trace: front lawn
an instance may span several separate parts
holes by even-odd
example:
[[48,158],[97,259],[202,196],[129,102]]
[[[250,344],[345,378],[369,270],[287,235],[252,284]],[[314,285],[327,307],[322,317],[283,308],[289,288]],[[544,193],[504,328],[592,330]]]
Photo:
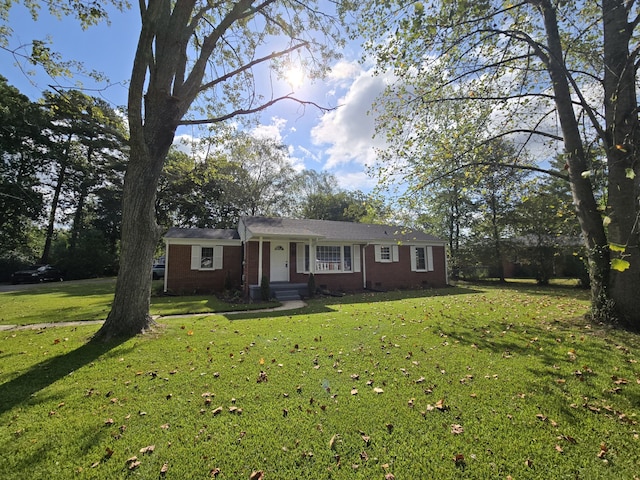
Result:
[[[9,325],[21,325],[78,321],[103,320],[107,317],[113,300],[115,285],[115,278],[92,281],[67,282],[36,285],[30,288],[7,292],[0,292],[0,324]],[[247,303],[227,303],[214,296],[199,295],[189,296],[174,296],[154,295],[151,299],[150,314],[155,315],[166,315],[196,313],[205,313],[252,310],[277,306],[276,302],[245,304]],[[160,292],[162,281],[154,281],[154,290]]]
[[167,319],[156,333],[109,345],[86,343],[97,326],[66,327],[0,333],[0,479],[119,479],[123,478],[226,479],[369,479],[530,478],[633,479],[640,471],[640,368],[637,362],[640,336],[585,323],[586,293],[572,288],[537,288],[531,285],[471,285],[428,292],[399,292],[314,300],[303,310],[268,314],[244,313],[241,317],[216,315]]

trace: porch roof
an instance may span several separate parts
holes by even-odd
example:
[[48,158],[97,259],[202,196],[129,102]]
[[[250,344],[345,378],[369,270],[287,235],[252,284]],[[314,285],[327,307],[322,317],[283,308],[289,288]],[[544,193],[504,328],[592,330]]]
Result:
[[241,217],[239,226],[240,234],[244,241],[257,237],[268,237],[310,239],[322,239],[327,241],[368,243],[372,242],[389,243],[429,243],[443,244],[443,241],[433,236],[420,231],[397,226],[369,224],[335,221],[303,219],[257,217]]

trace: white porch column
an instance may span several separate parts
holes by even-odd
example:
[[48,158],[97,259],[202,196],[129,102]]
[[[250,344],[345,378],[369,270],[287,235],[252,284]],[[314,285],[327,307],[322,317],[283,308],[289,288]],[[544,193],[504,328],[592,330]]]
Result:
[[259,245],[258,266],[258,277],[257,281],[258,285],[262,285],[263,269],[263,238],[261,235],[259,238]]
[[313,248],[313,239],[309,238],[309,269],[310,273],[315,275],[316,271],[316,255],[315,248]]

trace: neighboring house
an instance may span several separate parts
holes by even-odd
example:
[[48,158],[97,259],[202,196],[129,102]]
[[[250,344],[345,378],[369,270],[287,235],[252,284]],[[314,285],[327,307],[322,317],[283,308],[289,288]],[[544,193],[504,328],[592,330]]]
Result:
[[165,236],[166,255],[165,291],[180,293],[220,291],[229,287],[242,287],[246,295],[256,298],[260,296],[259,286],[262,278],[268,279],[273,293],[280,298],[299,295],[306,296],[309,276],[313,272],[317,288],[339,292],[360,291],[364,289],[384,290],[406,288],[442,287],[448,284],[445,242],[422,232],[395,226],[303,219],[252,217],[241,217],[237,230],[191,229],[171,228]]

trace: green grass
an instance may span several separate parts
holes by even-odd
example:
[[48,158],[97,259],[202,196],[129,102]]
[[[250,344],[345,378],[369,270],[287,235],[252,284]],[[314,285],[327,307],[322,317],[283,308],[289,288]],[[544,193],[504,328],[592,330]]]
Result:
[[[0,293],[0,324],[9,325],[21,325],[78,321],[104,320],[108,314],[113,300],[116,279],[102,279],[97,281],[68,282],[39,285],[30,288]],[[276,302],[247,304],[243,303],[229,304],[213,296],[170,296],[154,295],[151,300],[151,315],[167,315],[191,313],[206,313],[249,310],[277,306]],[[162,281],[155,281],[154,290],[161,290]]]
[[[428,292],[399,292],[315,300],[304,310],[270,314],[247,313],[226,317],[217,315],[170,319],[154,334],[107,346],[87,343],[96,326],[0,333],[0,479],[94,479],[146,478],[207,479],[219,468],[218,479],[248,479],[253,471],[263,470],[265,479],[382,479],[390,473],[397,479],[502,478],[633,479],[640,471],[638,427],[640,399],[639,335],[587,324],[581,319],[588,307],[587,293],[572,288],[517,286],[472,285]],[[130,472],[127,459],[137,455],[139,466]],[[153,444],[153,453],[139,452]]]

